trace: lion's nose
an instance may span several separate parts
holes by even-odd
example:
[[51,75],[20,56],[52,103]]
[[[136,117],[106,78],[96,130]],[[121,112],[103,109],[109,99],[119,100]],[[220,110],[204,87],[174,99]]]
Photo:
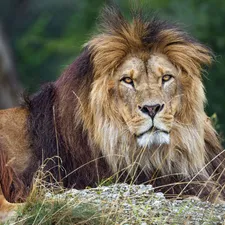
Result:
[[142,107],[139,106],[139,108],[143,113],[148,114],[152,119],[156,116],[155,115],[161,111],[162,111],[162,110],[164,106],[164,104],[160,105],[161,104],[156,104],[154,105],[145,105]]

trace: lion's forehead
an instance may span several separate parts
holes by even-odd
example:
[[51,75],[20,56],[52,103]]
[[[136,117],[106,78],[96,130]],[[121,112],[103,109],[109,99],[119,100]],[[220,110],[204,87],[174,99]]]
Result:
[[176,68],[169,60],[165,55],[161,54],[152,54],[154,55],[149,55],[149,59],[147,61],[137,57],[128,57],[120,67],[118,71],[121,75],[126,75],[130,76],[135,79],[136,78],[140,76],[146,76],[146,75],[151,78],[152,76],[157,77],[159,77],[165,74],[174,74],[178,73]]
[[166,74],[171,74],[175,75],[177,73],[177,69],[176,68],[165,55],[161,54],[153,54],[155,55],[150,55],[152,56],[148,59],[147,64],[148,74],[151,74],[155,76],[159,76],[159,77]]
[[122,71],[122,73],[126,73],[124,74],[135,76],[134,78],[140,74],[141,74],[145,73],[146,75],[146,69],[145,69],[146,67],[145,62],[139,58],[135,57],[131,57],[124,61],[124,62],[121,66],[119,72]]

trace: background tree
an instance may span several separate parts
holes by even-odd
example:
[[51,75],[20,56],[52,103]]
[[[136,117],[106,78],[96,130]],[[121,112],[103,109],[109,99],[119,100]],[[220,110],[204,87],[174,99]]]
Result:
[[14,63],[12,57],[10,46],[8,44],[5,36],[4,33],[2,25],[0,23],[0,107],[3,108],[7,108],[12,107],[18,104],[19,94],[21,91],[21,84],[19,83],[15,69]]

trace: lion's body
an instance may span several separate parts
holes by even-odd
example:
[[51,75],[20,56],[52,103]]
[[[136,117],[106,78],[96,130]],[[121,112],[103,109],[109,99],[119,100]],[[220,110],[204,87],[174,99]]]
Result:
[[107,10],[104,34],[96,35],[87,45],[80,56],[68,68],[56,82],[46,85],[19,108],[4,111],[0,111],[0,151],[1,185],[3,193],[7,200],[13,202],[24,201],[30,191],[33,176],[41,164],[45,164],[45,170],[50,172],[54,179],[47,178],[51,182],[55,180],[70,188],[84,188],[88,186],[96,186],[103,180],[113,175],[115,181],[138,183],[151,183],[158,189],[169,195],[181,196],[194,195],[213,201],[224,198],[223,186],[225,182],[224,169],[224,153],[213,128],[204,111],[205,96],[201,79],[201,66],[210,63],[211,59],[210,51],[186,34],[175,27],[164,22],[154,21],[147,22],[136,17],[131,25],[125,21],[119,13],[112,10]]

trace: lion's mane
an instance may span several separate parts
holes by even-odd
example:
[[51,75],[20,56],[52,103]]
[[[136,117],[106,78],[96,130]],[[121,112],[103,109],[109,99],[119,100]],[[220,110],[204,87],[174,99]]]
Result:
[[[120,181],[127,181],[137,183],[151,183],[160,190],[172,194],[191,194],[209,197],[209,193],[218,193],[224,183],[223,169],[224,165],[224,154],[215,132],[210,122],[206,117],[204,110],[205,96],[201,79],[202,66],[210,64],[212,56],[210,50],[175,26],[156,19],[148,20],[142,18],[140,14],[136,13],[131,23],[126,21],[119,11],[108,7],[104,12],[101,27],[101,33],[93,37],[85,46],[82,52],[56,82],[45,85],[39,92],[26,101],[26,107],[29,111],[28,122],[28,131],[31,148],[35,152],[36,162],[32,162],[36,168],[47,159],[46,170],[50,172],[56,180],[61,182],[67,187],[83,188],[87,186],[94,186],[103,180],[113,175]],[[131,141],[133,137],[126,129],[123,122],[117,114],[116,106],[111,102],[112,94],[106,79],[111,76],[128,54],[138,52],[155,52],[166,54],[170,61],[179,69],[181,73],[188,74],[188,78],[182,80],[182,95],[179,112],[176,116],[177,120],[171,133],[171,142],[170,147],[164,147],[154,152],[146,151],[142,154],[135,143]],[[55,156],[60,156],[54,160],[47,160]]]

